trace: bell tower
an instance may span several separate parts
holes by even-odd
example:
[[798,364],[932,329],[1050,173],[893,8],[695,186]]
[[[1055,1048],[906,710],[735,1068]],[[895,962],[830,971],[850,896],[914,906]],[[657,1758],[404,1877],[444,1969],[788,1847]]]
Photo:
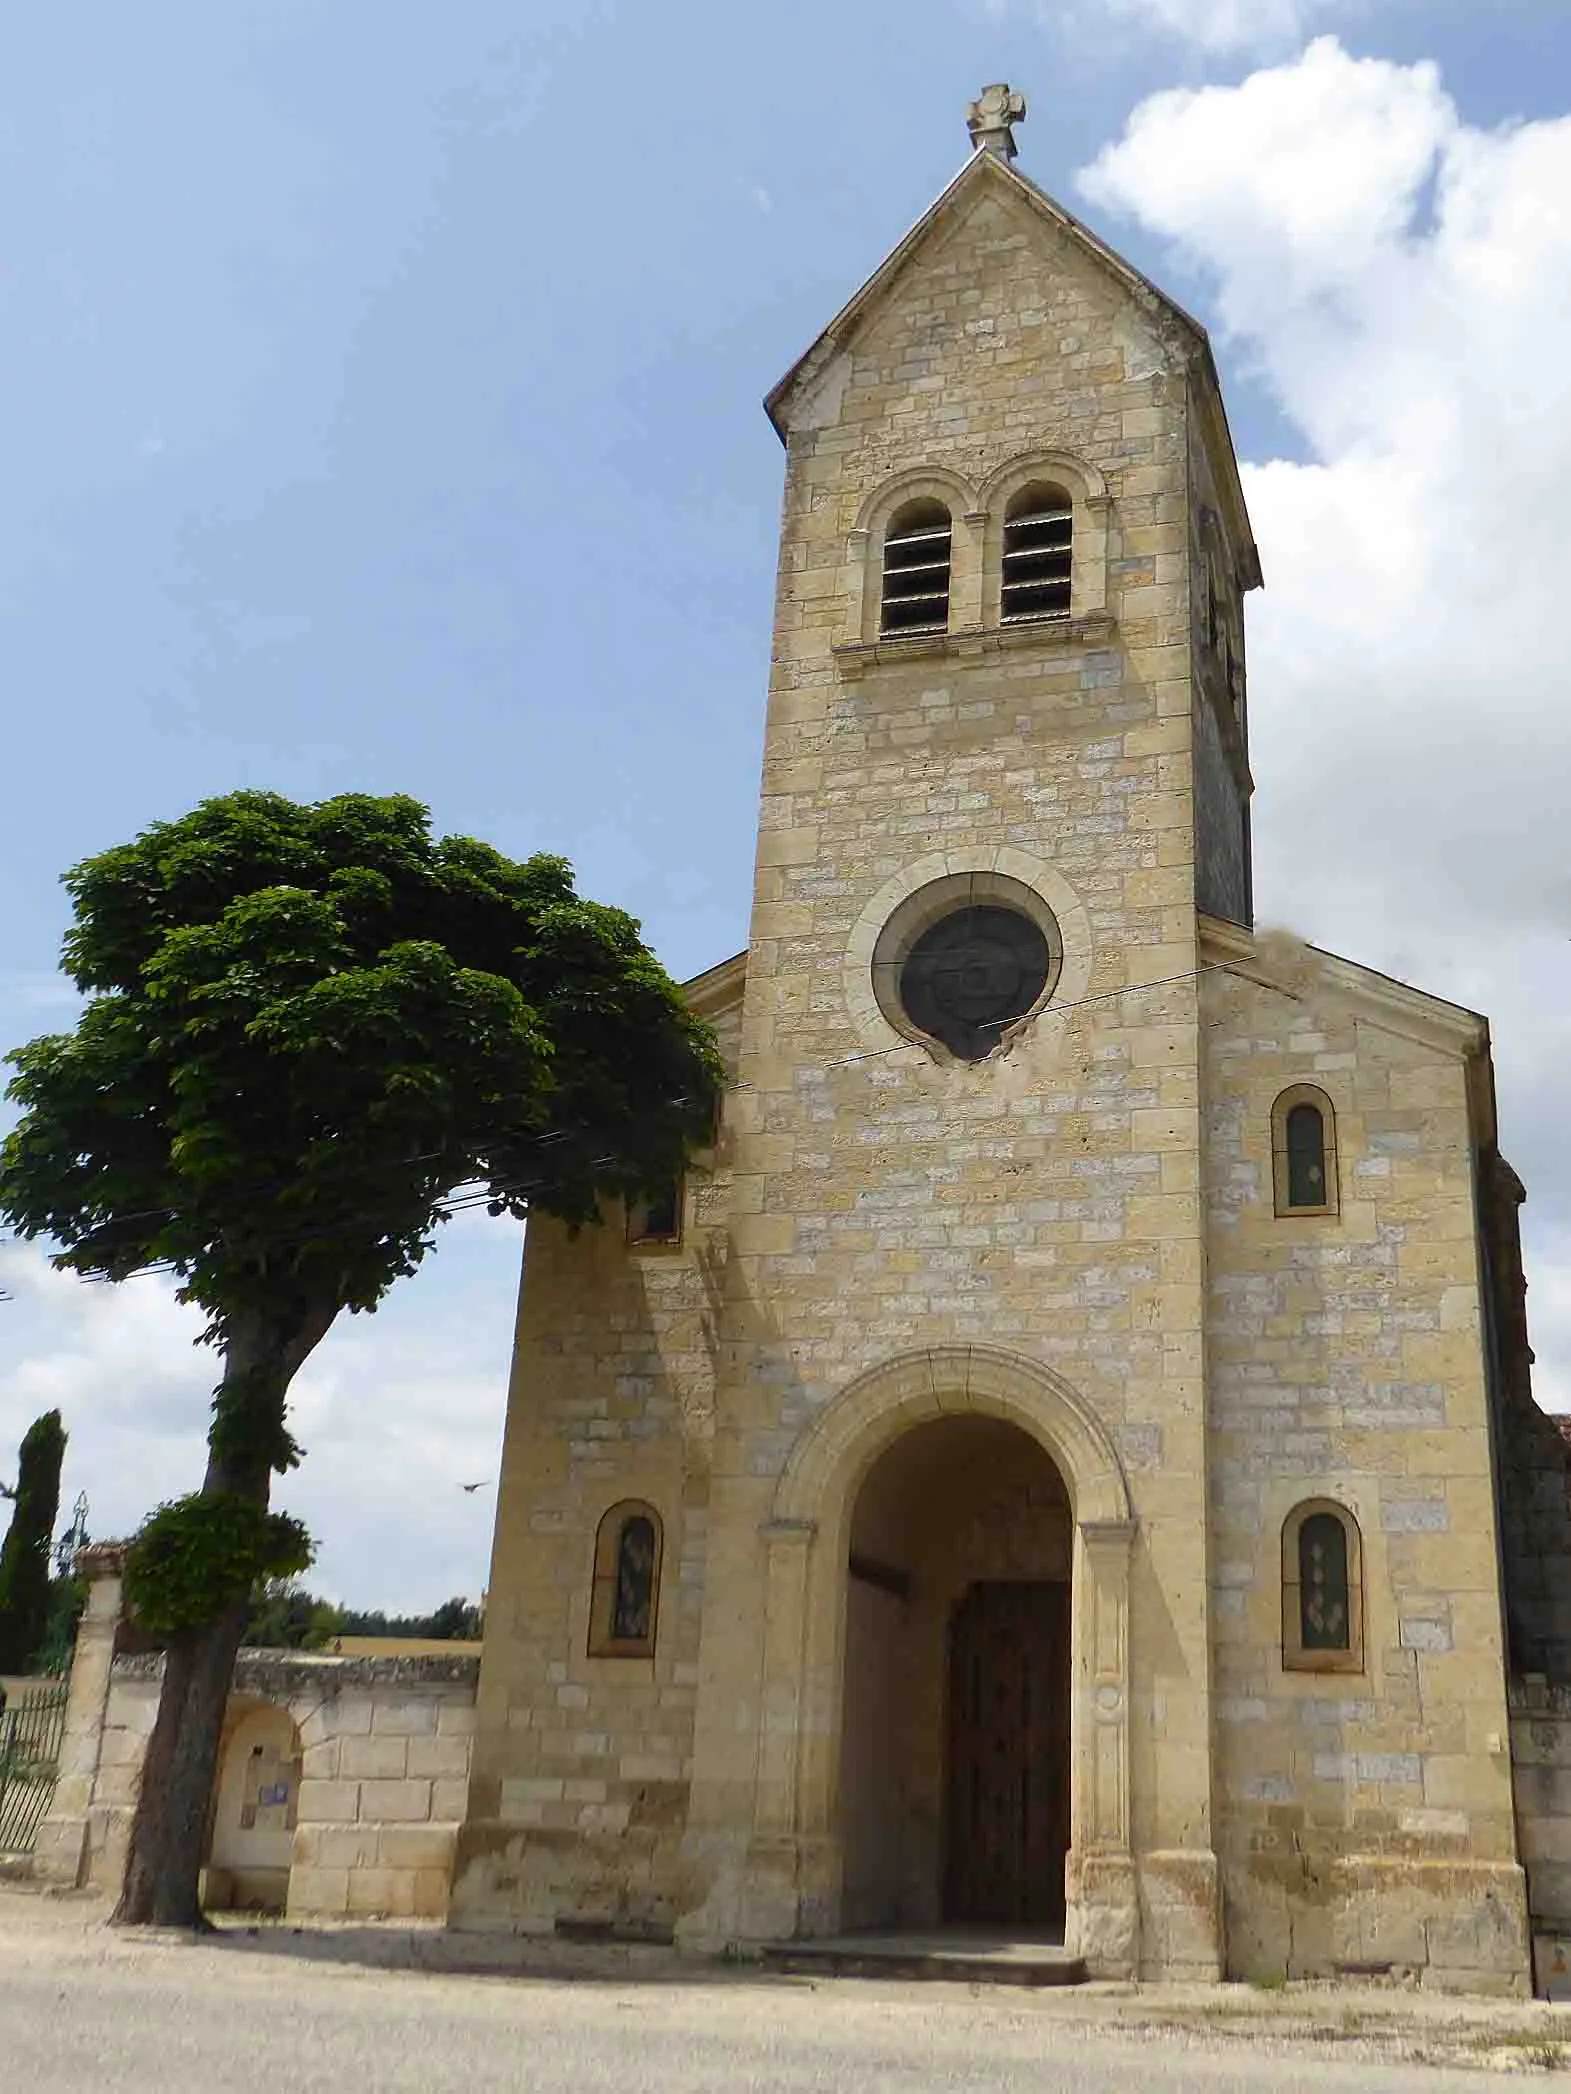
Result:
[[[687,1853],[708,1887],[692,1936],[786,1936],[836,1923],[848,1909],[847,1828],[861,1806],[846,1739],[859,1477],[881,1447],[922,1418],[974,1412],[1019,1423],[1055,1464],[1073,1520],[1068,1926],[1104,1966],[1216,1974],[1220,1926],[1212,1831],[1198,971],[1199,914],[1249,914],[1241,595],[1259,576],[1208,346],[1198,327],[1012,164],[1025,98],[999,84],[969,108],[972,156],[937,201],[767,398],[787,473],[752,916],[728,1142],[732,1174],[717,1357],[706,1589],[701,1659]],[[825,1453],[821,1503],[803,1500],[807,1445]]]

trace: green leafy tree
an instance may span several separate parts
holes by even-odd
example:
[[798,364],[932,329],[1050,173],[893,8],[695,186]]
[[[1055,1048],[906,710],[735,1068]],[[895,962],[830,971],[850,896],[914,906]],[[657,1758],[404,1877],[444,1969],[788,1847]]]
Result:
[[52,1541],[59,1503],[60,1478],[67,1437],[59,1410],[51,1410],[35,1420],[20,1444],[12,1520],[0,1551],[0,1673],[25,1673],[31,1668],[45,1642],[49,1627]]
[[252,1607],[242,1632],[242,1644],[250,1648],[321,1650],[339,1630],[338,1610],[331,1603],[317,1598],[295,1581],[268,1578],[253,1596]]
[[232,1665],[258,1581],[297,1575],[311,1559],[303,1528],[268,1511],[271,1480],[300,1459],[285,1416],[291,1380],[342,1310],[368,1311],[426,1256],[457,1187],[477,1186],[495,1213],[547,1212],[575,1226],[596,1220],[603,1197],[646,1195],[671,1178],[709,1129],[721,1072],[712,1037],[643,944],[633,918],[578,896],[566,861],[542,854],[517,863],[477,840],[432,837],[427,811],[411,798],[349,795],[306,806],[266,792],[213,799],[66,874],[75,912],[63,964],[88,1000],[73,1033],[37,1039],[11,1055],[20,1120],[0,1151],[0,1214],[24,1235],[54,1238],[58,1266],[114,1280],[153,1266],[174,1271],[222,1358],[201,1492],[158,1509],[136,1539],[126,1572],[134,1612],[167,1643],[164,1678],[117,1916],[124,1921],[194,1925],[205,1820]]
[[479,1637],[481,1628],[480,1610],[461,1596],[448,1599],[434,1610],[425,1627],[425,1633],[431,1640],[472,1640]]

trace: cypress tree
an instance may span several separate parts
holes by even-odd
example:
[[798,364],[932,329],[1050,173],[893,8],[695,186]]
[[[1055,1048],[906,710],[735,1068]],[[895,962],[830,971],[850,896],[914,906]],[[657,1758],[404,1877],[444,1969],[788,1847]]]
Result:
[[58,1409],[37,1418],[21,1442],[13,1516],[0,1553],[0,1673],[26,1673],[46,1639],[50,1605],[51,1544],[58,1510],[61,1471],[67,1436]]

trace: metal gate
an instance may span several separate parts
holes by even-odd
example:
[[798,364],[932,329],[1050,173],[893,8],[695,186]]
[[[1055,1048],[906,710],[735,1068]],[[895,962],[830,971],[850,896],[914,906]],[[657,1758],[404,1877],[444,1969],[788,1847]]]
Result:
[[46,1811],[55,1787],[66,1710],[67,1686],[63,1683],[43,1686],[21,1696],[0,1715],[0,1855],[31,1852],[37,1828]]

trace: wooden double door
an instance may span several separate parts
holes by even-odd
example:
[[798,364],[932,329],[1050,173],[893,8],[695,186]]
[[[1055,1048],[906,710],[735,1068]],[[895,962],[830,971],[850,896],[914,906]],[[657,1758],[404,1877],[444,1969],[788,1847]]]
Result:
[[1048,1928],[1064,1920],[1064,1866],[1069,1840],[1070,1648],[1069,1585],[1061,1582],[975,1582],[955,1608],[950,1625],[948,1700],[948,1790],[945,1918],[957,1922],[1018,1923]]

